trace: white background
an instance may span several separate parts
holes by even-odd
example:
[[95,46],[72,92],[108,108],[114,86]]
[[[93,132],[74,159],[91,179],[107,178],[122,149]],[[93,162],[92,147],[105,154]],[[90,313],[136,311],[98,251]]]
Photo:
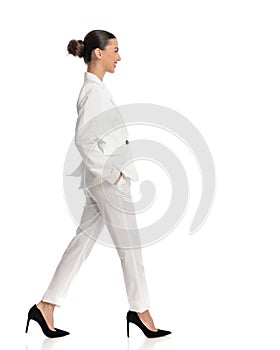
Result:
[[[1,5],[1,207],[1,331],[4,349],[157,349],[279,349],[280,304],[279,268],[280,264],[279,245],[279,88],[279,12],[277,1],[140,1],[26,1],[8,1]],[[70,217],[64,200],[62,174],[65,154],[73,137],[76,118],[75,104],[86,67],[82,61],[67,54],[66,47],[70,39],[81,39],[92,29],[105,29],[117,35],[122,59],[113,75],[106,75],[104,81],[118,103],[149,102],[169,107],[185,115],[201,132],[213,155],[217,176],[216,196],[210,215],[201,229],[192,236],[187,234],[200,189],[198,177],[190,178],[190,210],[169,237],[143,250],[152,306],[150,311],[158,328],[171,329],[172,335],[163,339],[149,342],[137,327],[131,326],[132,336],[127,341],[125,317],[128,307],[119,259],[113,249],[97,244],[73,284],[64,306],[56,310],[56,327],[71,331],[71,335],[58,341],[46,340],[33,322],[28,335],[24,333],[28,309],[40,299],[66,246],[75,233],[76,225]],[[197,170],[190,170],[190,174],[200,174]],[[196,166],[194,162],[186,165],[192,168]]]

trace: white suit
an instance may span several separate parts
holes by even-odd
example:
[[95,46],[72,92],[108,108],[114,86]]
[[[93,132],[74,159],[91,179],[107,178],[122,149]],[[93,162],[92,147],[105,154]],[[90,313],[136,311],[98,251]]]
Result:
[[[80,92],[77,104],[78,117],[76,125],[75,138],[75,143],[82,156],[83,160],[77,169],[70,175],[77,176],[81,176],[81,183],[80,188],[93,186],[106,180],[112,184],[117,180],[121,170],[127,178],[128,177],[134,181],[138,181],[138,174],[133,162],[128,164],[123,168],[130,155],[129,146],[128,133],[124,122],[120,112],[116,104],[104,83],[94,74],[86,72],[84,84]],[[117,154],[112,153],[122,146],[123,146]]]
[[[76,231],[76,235],[71,241],[63,255],[50,284],[42,299],[44,301],[60,306],[67,293],[73,279],[79,270],[83,262],[88,256],[102,229],[106,225],[116,248],[121,262],[130,310],[138,312],[142,312],[148,309],[150,305],[142,257],[141,243],[134,211],[133,201],[131,197],[130,188],[131,180],[138,181],[138,174],[133,163],[125,164],[131,155],[129,149],[128,133],[120,113],[108,90],[103,82],[94,74],[86,72],[84,83],[80,92],[77,105],[78,116],[75,133],[75,143],[83,159],[79,167],[70,176],[81,176],[80,188],[83,189],[86,199],[80,223]],[[121,170],[124,175],[118,183],[114,184],[119,175]]]

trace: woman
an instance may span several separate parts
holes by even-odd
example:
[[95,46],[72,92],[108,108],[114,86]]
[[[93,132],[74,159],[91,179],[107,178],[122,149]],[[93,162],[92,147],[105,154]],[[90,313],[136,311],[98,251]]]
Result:
[[[135,323],[147,337],[162,337],[172,332],[155,328],[153,320],[149,312],[150,304],[146,282],[141,250],[141,245],[132,201],[130,191],[130,181],[139,179],[133,163],[123,168],[125,162],[130,154],[127,130],[114,102],[103,81],[106,72],[114,73],[117,64],[121,59],[119,53],[118,42],[115,36],[107,31],[95,30],[88,33],[82,41],[71,40],[68,45],[68,53],[83,58],[87,66],[84,83],[80,92],[77,105],[78,116],[75,135],[75,142],[83,160],[80,166],[72,175],[82,175],[80,188],[84,190],[86,201],[80,224],[77,229],[76,235],[69,244],[41,301],[29,310],[26,331],[27,333],[30,319],[38,322],[45,335],[49,337],[61,337],[70,333],[54,327],[53,313],[56,306],[60,306],[72,282],[83,262],[89,254],[105,223],[111,236],[120,258],[130,309],[127,313],[127,336],[129,336],[129,323]],[[103,135],[116,123],[121,126],[108,135]],[[120,153],[112,155],[112,150],[120,147]],[[129,211],[120,210],[128,207]]]

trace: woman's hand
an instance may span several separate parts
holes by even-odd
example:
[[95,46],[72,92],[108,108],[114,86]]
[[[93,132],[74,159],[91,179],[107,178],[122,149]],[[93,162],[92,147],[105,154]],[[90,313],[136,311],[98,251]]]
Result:
[[118,178],[114,184],[117,185],[123,175],[123,174],[121,171],[120,174]]

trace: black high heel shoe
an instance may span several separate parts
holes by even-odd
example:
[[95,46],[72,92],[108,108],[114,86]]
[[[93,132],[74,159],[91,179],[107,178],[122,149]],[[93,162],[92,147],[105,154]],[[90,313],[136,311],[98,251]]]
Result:
[[56,331],[52,331],[48,326],[41,312],[37,306],[36,304],[29,310],[28,314],[28,318],[26,326],[26,332],[27,334],[30,320],[33,320],[37,322],[40,326],[43,332],[47,337],[52,338],[61,337],[70,334],[69,332],[55,328]]
[[127,337],[129,337],[129,324],[130,322],[135,324],[136,325],[142,330],[146,337],[151,338],[155,338],[165,336],[172,333],[169,331],[159,329],[156,331],[152,331],[145,326],[140,319],[137,313],[137,312],[128,310],[126,318],[127,320]]

